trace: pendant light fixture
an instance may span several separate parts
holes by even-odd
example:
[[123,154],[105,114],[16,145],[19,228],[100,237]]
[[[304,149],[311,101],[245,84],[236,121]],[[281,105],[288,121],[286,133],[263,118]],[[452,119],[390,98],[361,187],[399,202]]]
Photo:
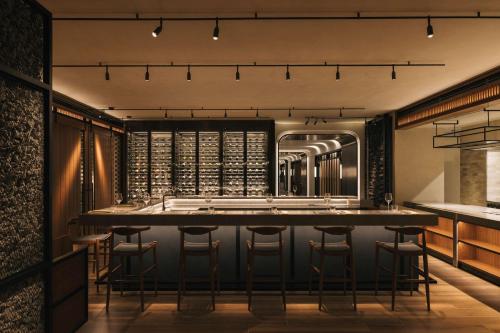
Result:
[[237,65],[236,68],[236,73],[235,78],[238,83],[240,80],[239,65]]
[[110,80],[110,76],[109,69],[108,65],[106,65],[105,80],[109,81]]
[[146,81],[150,81],[149,66],[150,65],[146,65],[145,80]]
[[428,20],[427,31],[427,36],[429,39],[434,37],[434,33],[433,28],[431,24],[431,18],[429,15],[427,19]]
[[189,83],[191,80],[191,79],[190,64],[189,66],[188,64],[188,69],[186,78]]
[[219,33],[218,18],[216,18],[215,25],[213,32],[213,37],[212,35],[213,40],[218,40],[219,38]]
[[160,17],[160,23],[158,27],[154,29],[153,33],[152,31],[152,36],[155,38],[157,38],[160,34],[162,31],[163,23],[163,19],[164,18]]
[[291,78],[289,70],[289,66],[287,63],[286,69],[286,73],[285,77],[288,82]]

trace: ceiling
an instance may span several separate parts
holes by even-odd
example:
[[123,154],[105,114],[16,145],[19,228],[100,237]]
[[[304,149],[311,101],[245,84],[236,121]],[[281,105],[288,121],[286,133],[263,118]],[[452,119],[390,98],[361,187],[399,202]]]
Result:
[[[111,81],[104,80],[104,69],[54,69],[53,89],[97,108],[202,108],[227,108],[229,117],[254,117],[256,112],[230,112],[230,108],[287,108],[364,107],[366,110],[346,111],[345,116],[371,116],[400,108],[436,92],[500,65],[498,35],[500,20],[433,20],[435,38],[426,38],[426,21],[224,21],[220,23],[220,40],[212,41],[213,22],[167,22],[159,38],[150,36],[158,22],[104,22],[54,21],[53,64],[132,63],[136,64],[193,63],[212,64],[235,63],[338,63],[445,63],[446,67],[397,69],[397,80],[391,80],[391,68],[344,68],[341,81],[335,81],[335,68],[291,68],[291,81],[284,80],[284,70],[279,68],[240,68],[241,80],[236,83],[234,68],[192,68],[192,81],[187,83],[185,68],[150,69],[151,81],[144,81],[144,68],[110,70]],[[500,13],[500,1],[471,1],[459,0],[431,1],[396,0],[364,1],[245,1],[223,0],[214,1],[190,0],[179,1],[139,0],[86,1],[40,0],[56,16],[119,16],[140,14],[144,16],[201,16],[264,15],[354,15],[358,10],[364,15],[382,15],[473,14],[479,10],[485,15]],[[140,118],[163,117],[164,111],[109,111],[114,116]],[[336,116],[336,111],[293,111],[292,118],[302,119],[306,116]],[[259,115],[278,119],[288,119],[288,111],[263,111]],[[225,111],[197,111],[194,116],[222,117]],[[177,117],[189,117],[190,111],[170,113]]]

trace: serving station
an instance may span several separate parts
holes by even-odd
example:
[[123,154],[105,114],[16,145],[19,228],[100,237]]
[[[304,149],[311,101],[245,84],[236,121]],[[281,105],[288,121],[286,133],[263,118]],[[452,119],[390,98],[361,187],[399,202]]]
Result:
[[[282,225],[288,227],[284,234],[284,245],[287,256],[287,288],[298,290],[305,290],[308,280],[309,240],[318,240],[321,234],[312,227],[317,225],[342,226],[347,225],[356,226],[352,236],[355,247],[355,262],[358,275],[358,288],[363,289],[373,289],[373,270],[375,241],[393,241],[394,233],[386,230],[384,226],[437,226],[437,215],[432,213],[409,208],[389,209],[364,208],[361,201],[353,197],[337,198],[275,198],[271,197],[249,198],[202,197],[180,198],[166,198],[164,202],[158,202],[147,206],[126,204],[88,212],[80,216],[80,223],[109,227],[114,226],[150,226],[151,230],[143,234],[143,241],[157,241],[159,254],[160,287],[164,289],[175,289],[177,278],[177,264],[179,253],[179,237],[178,226],[202,226],[215,225],[220,227],[213,233],[213,237],[221,241],[220,258],[222,289],[242,289],[245,284],[246,240],[250,239],[250,233],[245,226],[259,226]],[[275,262],[262,259],[260,270],[271,272],[276,271]],[[192,264],[191,270],[203,272],[206,270],[206,262],[195,258]]]

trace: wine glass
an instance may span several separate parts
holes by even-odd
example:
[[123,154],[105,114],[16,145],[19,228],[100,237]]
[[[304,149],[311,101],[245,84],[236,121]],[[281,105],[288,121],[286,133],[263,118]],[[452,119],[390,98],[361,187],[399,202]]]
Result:
[[328,207],[330,206],[331,198],[331,194],[329,193],[325,193],[324,196],[324,201],[326,206]]
[[120,205],[123,200],[123,198],[122,193],[115,193],[115,196],[114,197],[116,205]]
[[390,203],[392,202],[393,198],[392,193],[385,193],[385,200],[387,203],[387,208],[389,211],[390,207]]
[[151,201],[151,197],[149,193],[147,192],[145,192],[143,196],[143,202],[144,202],[147,207]]
[[293,195],[296,196],[297,190],[298,190],[297,185],[293,185],[292,188]]
[[210,213],[212,213],[214,209],[213,208],[210,204],[212,201],[212,197],[210,192],[209,191],[205,191],[204,194],[204,199],[207,205],[208,211]]

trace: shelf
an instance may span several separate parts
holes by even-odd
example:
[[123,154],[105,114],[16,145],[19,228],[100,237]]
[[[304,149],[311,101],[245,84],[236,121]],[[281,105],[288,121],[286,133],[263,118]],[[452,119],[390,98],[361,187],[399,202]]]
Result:
[[477,247],[487,251],[495,253],[500,255],[500,246],[486,242],[478,240],[472,239],[460,239],[459,241],[468,245],[471,246]]
[[467,265],[487,273],[493,275],[497,277],[500,277],[500,268],[484,263],[478,260],[470,259],[463,259],[465,260],[460,260],[460,262]]
[[453,233],[439,228],[433,227],[425,227],[426,231],[428,231],[438,235],[452,239],[453,239]]
[[440,246],[436,244],[427,242],[427,248],[434,251],[449,257],[451,258],[453,257],[453,253],[452,250],[450,250],[444,247]]

